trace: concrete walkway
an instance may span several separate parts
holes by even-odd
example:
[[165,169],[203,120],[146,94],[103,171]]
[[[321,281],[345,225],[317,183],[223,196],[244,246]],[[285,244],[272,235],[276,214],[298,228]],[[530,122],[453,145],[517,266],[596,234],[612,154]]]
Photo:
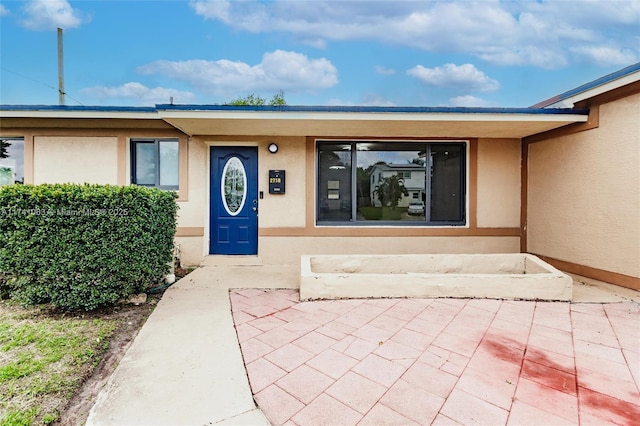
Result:
[[[636,299],[623,304],[573,304],[442,299],[404,300],[411,307],[398,306],[399,300],[297,303],[298,268],[278,266],[202,266],[168,289],[101,393],[88,418],[88,425],[179,425],[236,424],[257,425],[290,421],[303,425],[324,423],[315,413],[330,410],[336,402],[350,410],[351,417],[341,417],[339,423],[407,419],[423,424],[432,421],[401,410],[402,401],[427,392],[434,400],[419,399],[434,412],[433,421],[477,425],[479,417],[455,417],[455,406],[480,415],[489,403],[497,424],[506,424],[508,419],[527,420],[563,419],[567,424],[576,424],[564,411],[577,413],[582,423],[625,420],[625,413],[638,414],[638,370],[640,363],[640,319],[637,292],[590,283],[575,287],[575,297],[582,302],[609,302]],[[626,393],[608,396],[626,403],[615,417],[602,418],[601,410],[577,411],[582,403],[577,398],[574,411],[565,407],[562,413],[526,402],[542,385],[552,389],[554,397],[598,396],[578,389],[593,390],[589,379]],[[482,365],[505,376],[510,366],[491,358],[491,341],[503,349],[513,347],[527,367],[507,375],[501,384],[507,392],[481,396],[483,383]],[[413,339],[416,326],[430,306],[444,308],[437,318],[451,318],[431,340]],[[577,370],[577,386],[567,389],[535,379],[551,371],[567,379],[571,361]],[[338,318],[348,314],[326,310],[328,304],[351,306],[361,323],[357,329],[329,331],[339,324],[353,328],[355,324]],[[229,289],[291,289],[273,292],[250,290],[232,292],[234,314],[247,364],[246,370],[232,317]],[[344,365],[320,353],[329,350],[355,360],[339,375]],[[581,382],[582,363],[598,365],[603,377],[591,375]],[[558,354],[552,360],[562,366],[545,364],[529,347]],[[300,369],[331,379],[317,382],[299,374]],[[247,369],[261,409],[256,408],[247,376]],[[518,317],[513,329],[506,327],[509,313]],[[510,390],[521,403],[509,405],[507,397]],[[296,394],[296,381],[303,379],[304,387],[303,394]],[[566,343],[571,335],[572,347],[561,350],[558,341]],[[474,407],[463,396],[471,395],[480,402]],[[412,319],[395,318],[401,312],[411,312]],[[459,340],[465,333],[473,336],[466,344]],[[586,329],[575,332],[576,318]],[[423,389],[426,382],[433,383],[437,390]],[[448,361],[437,367],[433,364],[439,357]],[[418,371],[417,361],[432,368]],[[530,319],[527,332],[524,328],[525,317]],[[613,337],[619,346],[613,355]],[[590,348],[584,359],[576,356]],[[306,314],[308,322],[295,321]],[[322,364],[335,370],[322,371]],[[470,388],[455,387],[468,382]],[[397,352],[409,347],[409,354]]]

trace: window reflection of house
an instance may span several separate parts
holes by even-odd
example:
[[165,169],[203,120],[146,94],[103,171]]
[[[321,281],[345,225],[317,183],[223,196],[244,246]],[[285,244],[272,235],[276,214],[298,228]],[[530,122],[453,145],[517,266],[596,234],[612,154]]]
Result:
[[408,196],[403,196],[398,203],[398,207],[407,207],[410,201],[415,199],[424,201],[425,197],[425,169],[424,165],[416,164],[376,164],[371,171],[370,184],[370,195],[373,206],[380,207],[381,203],[376,193],[376,187],[383,179],[396,175],[403,180],[404,187],[408,190]]

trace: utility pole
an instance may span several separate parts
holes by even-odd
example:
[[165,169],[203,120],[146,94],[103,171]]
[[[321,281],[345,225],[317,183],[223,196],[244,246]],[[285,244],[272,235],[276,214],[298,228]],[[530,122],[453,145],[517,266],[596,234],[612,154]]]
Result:
[[59,89],[58,87],[59,95],[59,105],[64,105],[65,103],[64,81],[63,58],[63,28],[57,28],[58,56],[58,81]]

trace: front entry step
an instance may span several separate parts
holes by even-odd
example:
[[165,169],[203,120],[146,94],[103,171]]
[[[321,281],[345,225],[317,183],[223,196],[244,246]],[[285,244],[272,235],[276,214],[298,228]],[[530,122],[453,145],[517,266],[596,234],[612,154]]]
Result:
[[203,266],[262,266],[263,264],[261,257],[248,255],[249,256],[239,255],[236,256],[232,255],[207,255],[200,264]]

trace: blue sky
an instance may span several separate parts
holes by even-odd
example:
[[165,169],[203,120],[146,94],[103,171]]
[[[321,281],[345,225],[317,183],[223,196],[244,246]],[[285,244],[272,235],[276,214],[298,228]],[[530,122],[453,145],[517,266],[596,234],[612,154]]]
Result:
[[152,106],[157,103],[198,104],[221,104],[252,93],[267,98],[282,90],[289,105],[469,106],[474,107],[525,107],[640,61],[640,0],[458,1],[224,1],[151,1],[0,0],[0,104],[58,104],[57,27],[64,28],[64,74],[67,105],[113,105]]

